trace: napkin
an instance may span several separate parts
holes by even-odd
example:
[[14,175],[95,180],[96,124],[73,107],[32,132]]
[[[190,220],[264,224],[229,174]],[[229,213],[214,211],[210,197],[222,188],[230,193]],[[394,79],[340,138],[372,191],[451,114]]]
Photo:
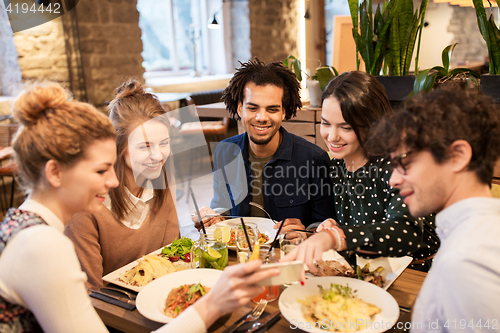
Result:
[[[256,333],[260,333],[264,332],[282,318],[278,315],[257,330]],[[235,331],[233,332],[238,333],[243,333],[250,329],[254,323],[255,321],[251,321],[243,324]],[[262,318],[263,318],[271,313],[265,311],[262,314],[256,321]],[[221,333],[223,333],[230,332],[232,328],[236,325],[233,324]],[[250,311],[234,322],[238,323],[240,320],[245,318],[252,310],[250,310]]]
[[114,299],[115,298],[108,297],[104,295],[96,293],[91,293],[89,296],[99,299],[106,302],[123,308],[127,310],[133,310],[136,308],[135,305],[134,305]]

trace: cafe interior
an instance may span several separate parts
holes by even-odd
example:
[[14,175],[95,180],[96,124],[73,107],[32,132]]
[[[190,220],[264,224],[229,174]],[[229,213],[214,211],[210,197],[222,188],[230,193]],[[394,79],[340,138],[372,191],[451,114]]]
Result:
[[[220,98],[239,64],[256,57],[264,62],[283,61],[291,54],[302,62],[301,98],[303,106],[295,118],[284,121],[282,125],[286,130],[328,151],[319,133],[321,118],[321,104],[317,104],[318,91],[313,90],[308,79],[321,66],[333,66],[339,73],[355,70],[365,70],[364,62],[357,63],[356,45],[352,36],[352,21],[348,0],[28,0],[24,1],[8,0],[0,3],[0,169],[0,208],[4,217],[9,207],[18,207],[26,197],[16,180],[18,169],[15,162],[10,159],[12,152],[10,145],[18,126],[12,115],[12,103],[25,83],[40,81],[56,82],[68,90],[76,100],[87,102],[106,114],[116,88],[130,78],[143,83],[148,92],[156,95],[165,109],[173,114],[172,125],[182,135],[201,135],[208,143],[208,153],[201,156],[190,156],[183,165],[175,165],[184,178],[177,183],[176,196],[177,214],[181,228],[192,229],[192,217],[199,206],[209,206],[212,198],[212,153],[218,142],[244,132],[241,123],[231,118]],[[455,44],[449,67],[469,68],[480,74],[488,74],[488,50],[479,30],[472,0],[429,0],[421,33],[418,65],[419,71],[442,65],[442,49]],[[92,298],[92,305],[111,332],[147,332],[160,328],[166,322],[138,306],[127,309],[120,301]],[[394,262],[392,284],[384,288],[396,301],[396,319],[404,323],[409,321],[411,309],[425,276],[423,272],[404,270],[409,263]],[[208,331],[229,333],[240,318],[252,310],[256,303],[251,303],[222,317]],[[281,310],[281,315],[265,328],[270,332],[292,332],[293,322],[285,318],[278,299],[267,304],[266,314]],[[31,17],[22,15],[23,5],[59,8],[61,13],[34,13]],[[416,51],[408,74],[412,76],[410,89],[390,101],[397,107],[413,88]],[[500,168],[495,169],[492,191],[496,197],[500,195]],[[126,286],[109,282],[107,286],[130,291]],[[496,4],[490,11],[497,20],[499,15]],[[373,0],[373,8],[383,4],[380,0]],[[122,298],[119,292],[110,292],[109,296]],[[392,330],[402,332],[407,330],[403,325]],[[418,9],[422,2],[414,0],[414,9]],[[132,287],[133,301],[138,293]]]

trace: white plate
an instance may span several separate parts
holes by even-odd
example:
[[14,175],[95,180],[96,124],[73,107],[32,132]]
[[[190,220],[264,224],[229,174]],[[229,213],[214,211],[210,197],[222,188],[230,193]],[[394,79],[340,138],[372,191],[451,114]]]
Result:
[[[357,265],[363,267],[366,263],[370,263],[370,271],[382,266],[384,269],[381,274],[386,280],[383,290],[387,290],[391,285],[399,276],[411,262],[412,262],[413,258],[408,256],[398,257],[381,257],[373,259],[367,259],[357,256]],[[322,260],[336,260],[348,265],[344,258],[339,254],[336,251],[330,250],[323,253]]]
[[[103,277],[103,281],[109,282],[122,287],[138,292],[142,290],[145,286],[135,286],[124,282],[119,279],[121,274],[131,269],[137,265],[142,258],[143,257],[130,263],[108,274]],[[151,254],[160,254],[164,247],[150,253]]]
[[[257,227],[260,233],[266,234],[270,239],[264,244],[271,244],[277,232],[277,229],[274,229],[274,222],[268,218],[252,217],[244,217],[244,222],[252,222],[257,224]],[[220,222],[205,229],[208,234],[213,234],[217,226],[226,226],[232,228],[241,224],[240,218],[235,218]],[[236,246],[228,246],[229,249],[236,251]]]
[[386,291],[370,283],[355,279],[344,277],[315,277],[306,280],[305,286],[297,284],[289,287],[283,291],[279,299],[279,308],[282,314],[290,323],[292,328],[296,327],[311,333],[324,333],[325,331],[318,328],[317,324],[315,329],[311,324],[307,325],[307,322],[303,315],[303,305],[297,302],[297,299],[304,299],[309,296],[319,293],[318,285],[329,288],[331,283],[338,284],[351,287],[357,297],[366,302],[375,305],[381,309],[381,312],[373,317],[371,323],[371,327],[357,332],[362,333],[372,333],[383,332],[391,328],[397,322],[399,315],[399,308],[395,299]]
[[165,303],[169,293],[172,289],[187,284],[200,283],[207,287],[212,288],[223,273],[223,271],[211,269],[197,269],[195,270],[186,270],[173,273],[164,276],[153,281],[144,287],[139,293],[136,299],[136,307],[141,314],[148,319],[162,323],[167,323],[175,319],[165,315],[163,311],[165,307]]

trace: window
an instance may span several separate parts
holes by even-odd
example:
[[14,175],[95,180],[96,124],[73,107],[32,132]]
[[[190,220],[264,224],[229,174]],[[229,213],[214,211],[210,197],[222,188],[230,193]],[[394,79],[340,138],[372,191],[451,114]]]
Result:
[[162,75],[186,75],[194,72],[206,74],[220,73],[214,65],[212,60],[213,56],[213,50],[218,49],[222,51],[222,58],[218,57],[217,61],[224,61],[224,50],[223,29],[215,30],[207,30],[207,25],[215,14],[219,23],[222,24],[222,0],[138,0],[137,8],[140,14],[139,24],[142,31],[143,51],[143,65],[147,72],[156,72]]

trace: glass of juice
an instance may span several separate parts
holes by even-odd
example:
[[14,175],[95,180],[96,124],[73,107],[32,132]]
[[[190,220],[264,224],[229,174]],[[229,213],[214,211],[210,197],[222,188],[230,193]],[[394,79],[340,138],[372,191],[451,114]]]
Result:
[[[247,238],[244,231],[242,225],[237,225],[239,226],[234,227],[235,240],[236,244],[238,258],[238,262],[241,263],[248,261],[250,249]],[[245,223],[247,231],[248,239],[250,240],[250,244],[252,249],[253,250],[258,241],[258,231],[257,224],[249,222]]]
[[212,235],[200,234],[200,238],[193,246],[191,250],[191,258],[197,258],[192,261],[195,266],[195,261],[199,261],[199,268],[207,268],[223,270],[228,264],[228,249],[226,244],[215,240]]
[[[278,285],[274,286],[269,286],[265,287],[265,291],[251,300],[257,303],[261,300],[264,299],[270,302],[278,299],[280,291]],[[260,259],[265,263],[263,264],[269,263],[273,263],[277,262],[277,259],[273,248],[268,256],[270,245],[260,245],[259,259]]]

